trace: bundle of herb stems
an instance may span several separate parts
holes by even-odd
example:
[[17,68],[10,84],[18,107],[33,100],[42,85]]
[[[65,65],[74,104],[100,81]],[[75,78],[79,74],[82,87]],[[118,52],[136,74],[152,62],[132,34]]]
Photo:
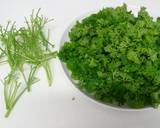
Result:
[[34,84],[40,80],[36,77],[36,73],[40,67],[43,67],[46,73],[47,78],[48,80],[48,84],[51,85],[53,80],[52,77],[51,69],[49,64],[49,60],[56,57],[56,53],[55,51],[53,52],[54,45],[49,42],[49,30],[47,37],[44,34],[44,27],[48,22],[52,21],[39,14],[40,10],[40,8],[35,14],[34,10],[31,15],[28,19],[26,18],[25,17],[25,22],[26,26],[18,28],[16,27],[15,23],[10,22],[5,26],[7,27],[0,26],[0,37],[1,43],[0,48],[1,52],[0,57],[0,63],[6,62],[8,63],[10,67],[10,71],[3,81],[4,89],[4,96],[6,107],[7,113],[6,111],[5,117],[8,117],[13,109],[15,105],[20,98],[27,90],[30,91],[33,84]]

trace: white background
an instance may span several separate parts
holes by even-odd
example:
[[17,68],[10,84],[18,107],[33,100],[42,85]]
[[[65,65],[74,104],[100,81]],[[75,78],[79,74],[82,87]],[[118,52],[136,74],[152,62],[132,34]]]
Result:
[[[54,73],[54,83],[52,87],[48,87],[45,77],[42,72],[38,73],[42,80],[33,88],[31,93],[27,93],[20,99],[10,117],[7,119],[4,118],[4,113],[5,111],[3,97],[3,85],[0,85],[0,128],[160,128],[160,109],[156,110],[149,110],[132,112],[126,111],[122,111],[114,110],[96,103],[91,100],[75,89],[74,87],[65,74],[58,59],[53,61],[52,66]],[[9,20],[17,21],[18,26],[23,24],[24,16],[31,14],[32,9],[36,9],[41,8],[41,13],[47,16],[47,17],[54,18],[54,22],[49,24],[48,26],[51,30],[51,39],[55,44],[57,49],[59,48],[60,42],[61,37],[64,31],[73,20],[83,14],[88,12],[104,8],[102,7],[121,5],[124,1],[131,7],[137,8],[141,6],[146,6],[151,15],[156,16],[160,15],[160,0],[94,0],[0,0],[0,24],[5,24]],[[0,67],[0,75],[4,75],[7,71],[7,67]],[[74,96],[75,100],[71,101]]]

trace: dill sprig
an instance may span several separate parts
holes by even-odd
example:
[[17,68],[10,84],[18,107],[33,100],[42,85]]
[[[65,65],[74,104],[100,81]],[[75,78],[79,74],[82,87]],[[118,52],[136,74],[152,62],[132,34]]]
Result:
[[[36,73],[40,67],[43,67],[46,73],[46,76],[48,80],[48,84],[51,85],[53,81],[52,76],[52,74],[49,62],[52,58],[55,58],[57,53],[55,51],[53,52],[52,53],[54,46],[53,44],[49,42],[49,33],[47,37],[44,34],[44,30],[43,30],[45,26],[48,22],[52,21],[52,18],[51,20],[47,18],[42,15],[40,17],[40,8],[36,13],[33,11],[29,18],[25,18],[25,22],[26,26],[18,28],[16,27],[15,22],[13,22],[9,21],[6,27],[0,26],[0,38],[1,42],[0,51],[0,63],[7,62],[8,62],[9,65],[11,70],[10,72],[5,78],[3,82],[4,86],[4,94],[6,107],[7,111],[6,116],[7,118],[13,109],[16,103],[22,95],[26,90],[30,91],[33,84],[34,84],[40,80],[36,77]],[[24,68],[26,64],[29,68],[29,73],[27,74],[25,69]],[[19,78],[23,77],[21,78],[23,78],[24,84],[23,84]]]

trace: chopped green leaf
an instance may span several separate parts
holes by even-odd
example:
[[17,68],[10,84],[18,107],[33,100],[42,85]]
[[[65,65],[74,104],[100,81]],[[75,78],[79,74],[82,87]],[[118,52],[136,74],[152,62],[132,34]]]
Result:
[[143,6],[139,12],[137,17],[132,14],[132,11],[128,11],[126,5],[115,8],[105,8],[97,13],[91,15],[81,21],[78,21],[76,25],[69,31],[70,42],[66,42],[60,50],[58,55],[61,60],[65,63],[72,74],[76,74],[76,78],[79,82],[77,86],[84,90],[90,94],[95,98],[103,102],[107,102],[118,105],[124,105],[133,108],[142,108],[148,106],[152,106],[154,107],[160,104],[160,98],[159,94],[160,90],[160,17],[155,22],[153,19],[148,13]]

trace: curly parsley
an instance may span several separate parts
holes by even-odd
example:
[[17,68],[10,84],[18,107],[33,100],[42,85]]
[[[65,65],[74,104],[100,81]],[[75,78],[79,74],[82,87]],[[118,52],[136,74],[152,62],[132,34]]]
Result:
[[115,8],[106,8],[102,10],[95,14],[93,14],[86,18],[81,21],[77,21],[76,25],[72,28],[69,34],[70,40],[69,42],[66,42],[59,52],[59,57],[61,61],[65,62],[68,68],[72,73],[71,75],[73,79],[80,81],[77,86],[90,94],[93,94],[94,98],[103,102],[108,103],[127,106],[131,108],[142,108],[148,106],[157,107],[160,103],[160,18],[158,18],[154,21],[143,6],[140,10],[137,17],[132,14],[132,11],[128,11],[126,5]]

